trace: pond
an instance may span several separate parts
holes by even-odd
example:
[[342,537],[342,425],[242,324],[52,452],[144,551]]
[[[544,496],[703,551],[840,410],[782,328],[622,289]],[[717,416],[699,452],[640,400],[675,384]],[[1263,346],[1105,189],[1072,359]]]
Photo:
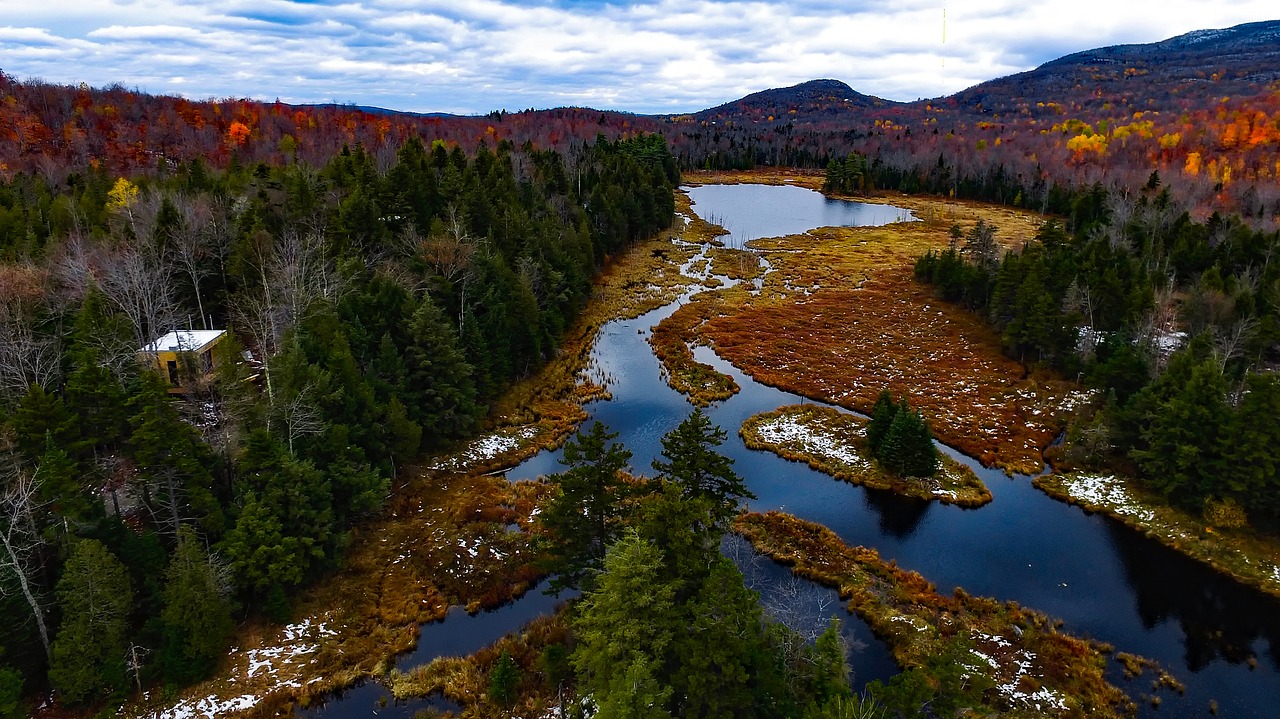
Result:
[[[743,391],[707,411],[729,436],[721,448],[758,498],[749,505],[754,510],[778,509],[832,528],[847,542],[873,548],[906,569],[918,571],[945,593],[958,586],[973,594],[1014,601],[1065,620],[1064,630],[1114,644],[1117,650],[1145,655],[1168,667],[1187,687],[1185,697],[1163,691],[1160,710],[1140,702],[1140,715],[1205,716],[1211,699],[1219,703],[1219,717],[1273,716],[1280,705],[1280,601],[1226,580],[1204,567],[1108,519],[1056,501],[1032,487],[1029,476],[1008,477],[946,447],[941,449],[976,470],[995,498],[978,510],[918,501],[841,482],[769,453],[747,450],[736,431],[751,414],[808,400],[758,383],[707,348],[697,348],[695,357],[734,377]],[[589,404],[590,419],[605,423],[633,453],[632,468],[645,473],[661,449],[660,439],[693,411],[688,401],[666,385],[647,341],[653,327],[688,297],[635,319],[610,322],[600,331],[592,359],[609,378],[613,400]],[[878,224],[913,218],[904,210],[883,205],[836,208],[821,194],[795,187],[728,185],[689,188],[696,213],[733,229],[740,240],[787,234],[827,225]],[[767,599],[777,591],[804,594],[804,621],[814,624],[833,614],[841,616],[854,649],[850,658],[858,686],[895,671],[884,646],[829,594],[809,583],[793,584],[783,568],[746,558],[740,548],[733,551],[752,585]],[[407,665],[431,658],[440,646],[463,652],[475,636],[491,642],[509,622],[494,622],[485,615],[455,617],[424,628],[436,633]],[[543,452],[507,473],[509,480],[528,479],[560,471],[559,452]],[[341,700],[311,715],[329,717],[367,716],[378,686],[371,686],[359,711],[343,710]],[[1126,683],[1112,661],[1111,679],[1136,700],[1150,688],[1151,675]]]
[[720,239],[729,246],[740,247],[747,241],[767,237],[778,237],[802,233],[814,228],[846,226],[874,226],[916,219],[908,210],[890,205],[854,202],[828,198],[820,193],[800,187],[745,184],[741,185],[704,185],[685,188],[695,204],[695,212],[702,218],[725,228],[730,234]]

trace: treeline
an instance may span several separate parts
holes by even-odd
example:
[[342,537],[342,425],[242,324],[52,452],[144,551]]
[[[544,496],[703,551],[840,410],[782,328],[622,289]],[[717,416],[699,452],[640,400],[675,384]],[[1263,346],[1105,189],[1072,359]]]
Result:
[[[385,171],[359,146],[343,149],[322,167],[241,165],[214,172],[198,159],[136,181],[91,170],[52,186],[44,179],[21,174],[0,187],[0,541],[0,636],[0,711],[10,697],[48,685],[64,703],[92,705],[152,684],[180,685],[204,676],[224,653],[236,618],[259,612],[277,621],[288,618],[290,594],[339,563],[354,522],[381,507],[397,468],[475,431],[488,403],[555,352],[561,334],[589,296],[591,278],[605,257],[671,223],[677,169],[661,137],[642,136],[581,146],[568,155],[505,143],[473,153],[409,139]],[[228,328],[207,377],[198,358],[182,363],[183,396],[171,397],[162,378],[139,361],[138,349],[169,330],[184,327]]]
[[922,256],[915,265],[916,278],[934,285],[939,295],[984,315],[1000,332],[1007,353],[1029,369],[1045,365],[1100,390],[1098,411],[1081,415],[1071,429],[1067,459],[1090,467],[1116,466],[1134,473],[1175,503],[1208,512],[1216,523],[1241,524],[1246,518],[1267,531],[1280,531],[1280,433],[1274,420],[1280,407],[1280,385],[1274,370],[1280,358],[1280,263],[1273,262],[1280,235],[1252,230],[1237,219],[1212,218],[1199,224],[1174,205],[1153,172],[1144,189],[1133,193],[1094,187],[1069,197],[1076,232],[1068,234],[1056,220],[1044,224],[1033,241],[1014,251],[1003,251],[995,239],[998,228],[981,222],[966,232],[956,226],[950,248]]

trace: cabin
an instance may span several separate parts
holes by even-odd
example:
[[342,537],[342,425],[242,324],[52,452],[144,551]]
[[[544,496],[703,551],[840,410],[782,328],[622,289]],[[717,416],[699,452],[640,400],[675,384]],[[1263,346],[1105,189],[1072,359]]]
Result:
[[214,348],[227,337],[226,330],[175,330],[157,339],[140,350],[139,357],[143,363],[158,370],[168,385],[168,392],[175,394],[184,394],[190,385],[209,377],[214,369]]

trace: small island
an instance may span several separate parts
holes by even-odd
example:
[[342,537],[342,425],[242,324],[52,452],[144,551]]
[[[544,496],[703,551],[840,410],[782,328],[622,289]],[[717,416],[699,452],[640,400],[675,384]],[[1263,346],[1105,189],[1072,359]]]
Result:
[[789,460],[806,462],[813,469],[853,484],[892,491],[906,496],[975,508],[992,501],[990,492],[972,470],[947,456],[937,453],[937,468],[931,475],[920,476],[913,472],[899,473],[891,472],[874,459],[867,437],[867,420],[828,407],[815,405],[788,405],[773,411],[754,415],[743,422],[740,433],[747,448],[771,451]]

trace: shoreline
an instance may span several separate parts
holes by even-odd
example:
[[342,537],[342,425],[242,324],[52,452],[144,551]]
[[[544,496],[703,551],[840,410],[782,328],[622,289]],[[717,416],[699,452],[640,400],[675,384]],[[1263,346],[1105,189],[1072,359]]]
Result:
[[1243,585],[1280,599],[1280,541],[1239,530],[1215,529],[1196,516],[1161,501],[1157,501],[1138,486],[1136,481],[1115,475],[1069,473],[1044,475],[1033,480],[1033,486],[1056,500],[1079,507],[1089,513],[1100,513]]

